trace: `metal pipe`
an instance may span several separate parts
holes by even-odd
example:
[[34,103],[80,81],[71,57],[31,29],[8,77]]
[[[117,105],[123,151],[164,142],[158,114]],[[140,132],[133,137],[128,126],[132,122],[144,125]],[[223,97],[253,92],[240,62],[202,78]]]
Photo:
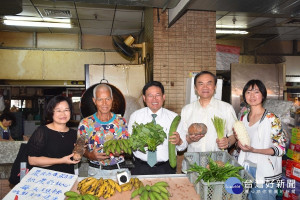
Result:
[[36,48],[37,48],[37,36],[36,32],[33,32],[33,47]]

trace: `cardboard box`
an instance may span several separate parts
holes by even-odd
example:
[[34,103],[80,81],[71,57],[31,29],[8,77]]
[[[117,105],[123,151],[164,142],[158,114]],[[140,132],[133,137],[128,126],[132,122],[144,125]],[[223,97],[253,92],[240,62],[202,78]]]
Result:
[[300,181],[300,163],[296,161],[292,160],[287,160],[286,169],[286,177],[288,177],[294,179],[298,181]]

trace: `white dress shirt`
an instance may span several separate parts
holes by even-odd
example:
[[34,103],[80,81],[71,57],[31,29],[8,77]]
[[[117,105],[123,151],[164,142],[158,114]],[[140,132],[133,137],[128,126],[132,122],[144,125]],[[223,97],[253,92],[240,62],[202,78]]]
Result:
[[209,104],[204,108],[200,104],[199,100],[193,102],[183,107],[181,114],[181,121],[177,130],[182,135],[187,135],[189,126],[193,123],[204,123],[207,127],[207,131],[206,135],[197,142],[193,142],[188,145],[186,141],[186,136],[183,141],[184,145],[188,147],[187,152],[201,152],[216,151],[220,151],[216,143],[217,135],[215,128],[213,124],[212,119],[215,115],[226,120],[225,130],[224,133],[224,137],[229,136],[233,134],[232,129],[234,122],[237,120],[235,111],[231,105],[227,103],[214,98],[212,98]]
[[[155,118],[156,124],[158,124],[162,126],[164,131],[167,135],[167,139],[165,139],[163,143],[158,146],[157,147],[157,162],[165,162],[169,160],[168,151],[168,139],[169,131],[171,124],[173,120],[177,115],[176,113],[171,111],[164,108],[159,109],[156,113],[154,113],[147,107],[138,110],[131,114],[128,125],[128,130],[129,134],[132,134],[132,127],[134,123],[135,122],[139,124],[141,123],[145,124],[152,121],[152,119],[153,119],[151,114],[157,114],[157,117]],[[144,153],[140,151],[134,151],[133,153],[135,157],[136,157],[144,161],[147,161],[147,155],[148,151]],[[185,147],[179,148],[182,146],[176,146],[178,150],[184,149]]]

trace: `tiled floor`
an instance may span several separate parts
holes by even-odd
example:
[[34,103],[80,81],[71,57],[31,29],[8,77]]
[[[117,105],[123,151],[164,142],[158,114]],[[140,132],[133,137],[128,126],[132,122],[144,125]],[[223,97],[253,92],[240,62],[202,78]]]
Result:
[[9,182],[8,179],[0,179],[0,199],[3,199],[10,190],[11,190],[9,186]]

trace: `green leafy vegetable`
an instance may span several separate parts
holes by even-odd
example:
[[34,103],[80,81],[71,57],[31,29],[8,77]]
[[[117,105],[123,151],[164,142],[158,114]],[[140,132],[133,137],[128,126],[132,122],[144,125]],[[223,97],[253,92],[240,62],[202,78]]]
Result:
[[129,139],[133,150],[139,150],[145,153],[145,146],[148,146],[148,150],[151,151],[156,151],[157,146],[164,142],[164,139],[168,137],[167,136],[163,129],[159,124],[155,124],[152,122],[146,123],[148,124],[142,124],[144,123],[139,124],[135,122],[133,126],[133,130],[132,134]]
[[217,133],[218,138],[220,139],[224,137],[225,125],[226,121],[223,119],[216,116],[214,116],[214,118],[212,120],[213,123]]
[[188,172],[197,172],[199,175],[195,182],[195,184],[199,182],[202,178],[204,182],[212,182],[225,181],[229,178],[231,177],[235,177],[239,179],[241,181],[243,181],[239,173],[239,171],[245,169],[241,166],[237,167],[232,165],[228,162],[223,166],[219,164],[213,160],[209,157],[209,163],[207,167],[206,168],[198,165],[195,162],[188,170]]

